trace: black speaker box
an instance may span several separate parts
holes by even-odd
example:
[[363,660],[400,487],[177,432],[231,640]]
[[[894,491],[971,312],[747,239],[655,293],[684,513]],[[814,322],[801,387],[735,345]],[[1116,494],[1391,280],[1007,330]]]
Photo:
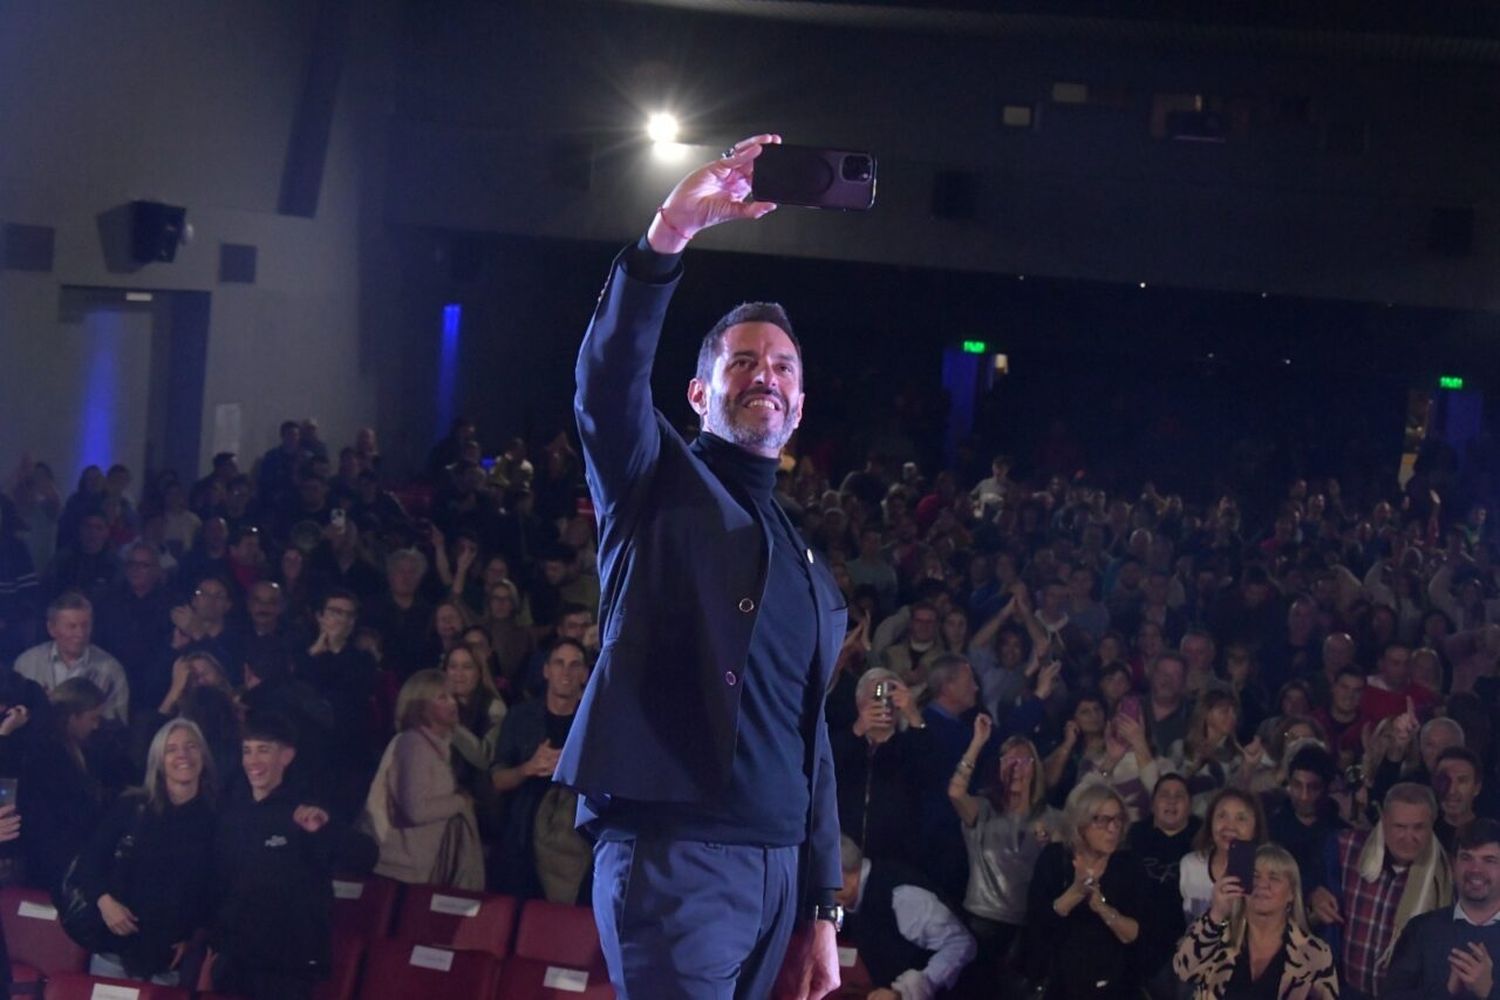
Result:
[[169,262],[174,261],[178,245],[182,238],[185,221],[185,208],[147,201],[136,201],[131,203],[131,244],[133,260],[139,263]]

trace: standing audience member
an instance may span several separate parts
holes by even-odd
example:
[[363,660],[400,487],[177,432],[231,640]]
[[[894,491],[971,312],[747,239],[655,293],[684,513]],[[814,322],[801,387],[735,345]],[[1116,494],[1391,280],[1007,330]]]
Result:
[[[868,858],[901,860],[920,868],[923,857],[917,834],[921,804],[917,770],[926,751],[925,722],[908,688],[890,671],[875,666],[859,677],[854,695],[858,714],[851,727],[830,728],[830,742],[837,781],[840,828]],[[882,683],[886,691],[883,697],[875,696]]]
[[1457,901],[1451,911],[1443,906],[1412,918],[1401,933],[1380,990],[1381,1000],[1425,1000],[1452,996],[1478,998],[1494,997],[1496,956],[1500,956],[1500,823],[1481,818],[1458,830],[1454,866]]
[[1179,867],[1179,890],[1186,920],[1191,922],[1208,909],[1215,884],[1223,877],[1227,867],[1230,845],[1236,841],[1246,841],[1259,845],[1265,843],[1267,824],[1258,797],[1239,789],[1225,788],[1215,795],[1207,808],[1205,822],[1195,838],[1193,852],[1183,857]]
[[1399,936],[1413,917],[1453,903],[1453,882],[1451,865],[1432,833],[1438,807],[1430,788],[1412,783],[1398,783],[1386,793],[1380,819],[1371,830],[1345,829],[1330,841],[1324,885],[1315,890],[1309,902],[1313,922],[1321,925],[1335,952],[1345,997],[1376,997]]
[[451,762],[453,731],[460,725],[458,708],[445,673],[434,669],[417,672],[402,685],[397,711],[399,731],[383,755],[366,802],[366,817],[381,851],[376,873],[408,884],[433,885],[474,890],[483,889],[484,869],[472,798],[458,788]]
[[1288,851],[1297,862],[1305,894],[1325,883],[1323,868],[1327,842],[1333,836],[1347,827],[1331,794],[1335,777],[1334,761],[1326,749],[1313,743],[1306,743],[1292,754],[1286,768],[1285,796],[1268,817],[1269,839]]
[[175,986],[197,932],[208,925],[211,912],[212,853],[217,795],[214,763],[199,727],[185,718],[169,721],[153,735],[147,757],[144,789],[125,794],[117,801],[79,854],[74,869],[75,886],[97,910],[115,945],[91,956],[89,972],[94,975],[149,980]]
[[30,750],[19,782],[18,805],[27,817],[27,830],[22,842],[28,885],[49,889],[57,885],[68,865],[87,841],[104,814],[106,791],[97,774],[99,767],[87,751],[90,739],[100,727],[105,703],[103,692],[85,677],[71,677],[49,693],[53,726]]
[[1047,805],[1046,785],[1041,762],[1033,743],[1024,737],[1010,737],[1000,748],[997,783],[974,796],[968,792],[977,759],[991,737],[992,723],[988,716],[975,715],[973,740],[950,780],[948,794],[961,821],[969,860],[969,880],[964,902],[968,925],[979,945],[980,960],[973,970],[974,984],[1012,979],[1010,952],[1026,919],[1027,895],[1033,870],[1043,849],[1056,837],[1063,817]]
[[1041,996],[1049,1000],[1069,1000],[1080,997],[1124,1000],[1136,997],[1136,945],[1146,908],[1146,884],[1138,862],[1128,851],[1119,851],[1128,817],[1125,801],[1109,786],[1093,785],[1078,789],[1069,799],[1062,824],[1063,839],[1044,848],[1029,886],[1026,928],[1026,953],[1030,974]]
[[1310,932],[1302,899],[1300,874],[1292,856],[1275,844],[1266,844],[1256,851],[1252,888],[1248,892],[1237,877],[1226,876],[1215,884],[1211,907],[1193,923],[1179,945],[1172,965],[1180,978],[1193,986],[1193,1000],[1253,1000],[1264,996],[1280,1000],[1336,1000],[1341,995],[1329,946]]
[[1189,853],[1202,820],[1192,814],[1187,782],[1179,775],[1168,772],[1158,780],[1152,794],[1150,815],[1132,826],[1128,845],[1140,862],[1146,878],[1146,903],[1138,954],[1145,988],[1152,1000],[1175,1000],[1178,982],[1169,964],[1186,926],[1179,884],[1181,859]]

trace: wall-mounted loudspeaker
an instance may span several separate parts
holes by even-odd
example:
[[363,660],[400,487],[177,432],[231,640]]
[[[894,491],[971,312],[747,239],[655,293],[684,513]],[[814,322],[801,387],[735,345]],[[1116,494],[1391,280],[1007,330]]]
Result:
[[145,201],[133,201],[131,205],[131,243],[132,257],[137,263],[170,262],[174,260],[179,243],[183,240],[186,208]]

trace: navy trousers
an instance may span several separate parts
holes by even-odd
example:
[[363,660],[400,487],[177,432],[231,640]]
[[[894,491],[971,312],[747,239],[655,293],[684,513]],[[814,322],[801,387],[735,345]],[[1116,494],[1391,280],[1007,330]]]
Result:
[[595,846],[594,910],[611,979],[620,1000],[764,1000],[770,996],[797,916],[798,848],[731,845],[664,839],[601,841]]

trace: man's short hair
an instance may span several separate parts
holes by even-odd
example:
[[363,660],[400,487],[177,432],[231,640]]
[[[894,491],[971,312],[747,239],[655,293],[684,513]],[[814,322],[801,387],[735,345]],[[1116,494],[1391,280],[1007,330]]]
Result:
[[1299,770],[1316,774],[1326,787],[1334,781],[1336,765],[1333,757],[1328,751],[1318,745],[1305,745],[1293,755],[1287,767],[1288,776]]
[[1428,785],[1408,781],[1395,784],[1387,792],[1382,803],[1382,812],[1388,811],[1393,804],[1421,805],[1427,807],[1432,817],[1437,818],[1438,808],[1434,792]]
[[74,676],[63,681],[49,693],[48,699],[52,707],[55,718],[60,722],[89,711],[101,708],[106,700],[106,695],[92,680],[82,676]]
[[296,430],[300,432],[301,428],[300,422],[296,420],[283,420],[279,427],[279,433],[284,435],[289,430]]
[[60,613],[66,611],[92,611],[92,604],[84,594],[77,590],[69,590],[63,592],[51,601],[47,607],[46,616],[49,623],[55,620]]
[[969,659],[957,653],[945,652],[934,658],[927,674],[928,691],[934,696],[941,695],[943,689],[957,677],[962,669],[969,666]]
[[1495,820],[1481,817],[1473,820],[1458,829],[1456,837],[1456,848],[1462,850],[1473,850],[1489,844],[1500,844],[1500,823]]
[[1179,651],[1171,649],[1164,649],[1153,657],[1147,666],[1147,675],[1153,674],[1163,662],[1172,662],[1178,664],[1186,676],[1187,666],[1186,660]]
[[1463,746],[1452,746],[1441,751],[1434,764],[1434,773],[1445,762],[1451,760],[1457,760],[1466,762],[1472,767],[1477,778],[1482,780],[1484,772],[1480,758],[1475,752]]
[[556,620],[559,624],[564,618],[582,613],[588,615],[591,622],[594,620],[594,611],[586,605],[574,602],[565,602],[559,608],[557,613]]
[[270,711],[251,712],[242,729],[242,741],[272,742],[288,747],[296,748],[298,739],[296,727],[287,717],[279,713]]
[[352,604],[356,614],[360,611],[361,603],[357,595],[348,589],[335,587],[330,589],[323,594],[317,606],[318,613],[325,611],[329,602],[336,599],[348,601]]
[[1451,728],[1456,736],[1458,741],[1457,746],[1466,746],[1466,735],[1463,726],[1456,720],[1447,716],[1437,716],[1424,723],[1419,731],[1418,736],[1419,743],[1432,731],[1441,728]]
[[547,647],[544,662],[549,661],[554,653],[561,647],[570,646],[576,649],[587,666],[589,662],[589,656],[588,652],[581,642],[567,637],[559,637],[551,642]]
[[780,304],[765,302],[746,302],[737,306],[720,318],[704,337],[699,350],[695,375],[698,380],[706,383],[712,380],[714,361],[722,350],[725,333],[731,327],[745,323],[759,322],[772,324],[781,329],[791,341],[797,353],[800,365],[802,349],[785,310]]

